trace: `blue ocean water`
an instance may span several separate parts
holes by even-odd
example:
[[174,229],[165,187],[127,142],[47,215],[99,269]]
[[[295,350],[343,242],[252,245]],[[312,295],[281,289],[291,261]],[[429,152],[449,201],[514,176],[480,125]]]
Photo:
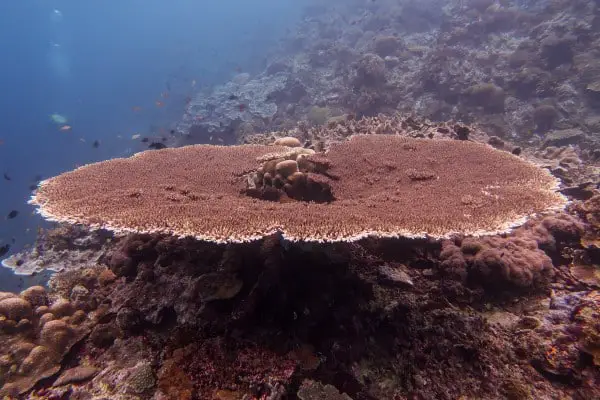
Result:
[[[127,155],[145,149],[148,145],[131,139],[132,134],[163,136],[182,114],[186,99],[202,88],[222,83],[239,71],[258,71],[264,62],[264,57],[288,28],[296,23],[306,2],[297,0],[230,0],[208,1],[196,0],[58,1],[25,0],[0,2],[0,52],[2,60],[0,75],[0,174],[6,174],[0,182],[0,246],[11,244],[11,253],[34,241],[37,227],[44,223],[26,203],[37,178],[46,178],[86,163]],[[65,117],[70,130],[52,121],[50,115],[55,113]],[[5,269],[0,274],[0,283],[9,279]],[[6,218],[12,209],[20,212],[16,218]]]

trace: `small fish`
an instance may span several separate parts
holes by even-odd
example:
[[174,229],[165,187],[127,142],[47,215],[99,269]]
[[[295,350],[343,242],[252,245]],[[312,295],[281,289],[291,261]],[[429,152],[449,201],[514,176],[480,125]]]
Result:
[[4,144],[4,140],[1,140],[0,138],[0,145],[3,145]]
[[175,129],[172,129],[168,132],[172,135],[175,135],[176,132]]
[[228,96],[228,100],[237,100],[239,97],[233,94],[232,94]]
[[167,140],[167,138],[166,137],[162,137],[161,140],[162,142],[166,142]]
[[169,96],[169,92],[167,91],[163,92],[161,94],[162,99],[163,98],[168,98]]
[[192,79],[191,86],[191,87],[195,87],[197,82],[196,82],[195,78],[193,81]]
[[13,210],[9,212],[6,218],[7,219],[13,219],[19,215],[19,211],[15,210]]
[[132,109],[132,111],[137,112],[141,111],[143,109],[139,106],[133,106]]
[[164,105],[165,104],[161,101],[156,101],[155,104],[157,107],[163,107]]
[[242,72],[242,68],[239,66],[238,65],[235,69],[236,72],[240,73]]
[[134,140],[136,140],[140,138],[142,136],[139,134],[136,134],[132,135],[131,139]]
[[84,143],[87,141],[83,138],[78,139],[83,143]]
[[203,120],[203,116],[196,116],[195,119],[196,121],[200,121]]
[[38,175],[40,174],[36,175],[35,175],[33,180],[37,182],[41,181],[43,179],[42,175]]
[[98,148],[100,146],[100,142],[97,140],[95,140],[92,145],[93,148]]
[[165,144],[158,142],[153,142],[147,147],[150,149],[157,149],[155,150],[163,149],[167,147]]
[[3,176],[5,180],[10,181],[13,179],[6,173],[4,173]]
[[60,126],[59,130],[65,132],[69,131],[73,128],[69,125],[65,125],[61,127]]
[[67,118],[59,114],[55,114],[57,113],[50,115],[50,119],[55,123],[58,125],[63,125],[67,123]]
[[149,142],[149,138],[147,137],[145,137],[141,139],[142,144],[143,143],[145,143]]
[[185,104],[188,105],[190,104],[192,100],[191,96],[186,96],[185,100]]
[[29,186],[29,190],[32,191],[37,190],[38,186],[37,184],[33,184]]
[[0,257],[1,257],[7,254],[9,251],[11,247],[10,244],[6,244],[0,247]]
[[244,112],[246,108],[246,105],[244,104],[239,104],[238,108],[240,112]]

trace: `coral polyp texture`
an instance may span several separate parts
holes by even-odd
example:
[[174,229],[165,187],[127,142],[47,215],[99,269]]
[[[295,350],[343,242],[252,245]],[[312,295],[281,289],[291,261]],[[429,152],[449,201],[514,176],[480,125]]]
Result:
[[[390,135],[358,135],[347,141],[332,144],[326,154],[317,154],[308,149],[258,145],[222,146],[202,145],[140,153],[128,159],[116,159],[85,166],[42,182],[31,202],[39,207],[39,212],[50,220],[75,223],[122,232],[161,233],[217,242],[241,242],[253,240],[279,232],[292,241],[352,241],[371,235],[381,237],[446,237],[455,233],[478,235],[505,231],[522,222],[528,215],[562,207],[566,200],[555,191],[558,182],[545,171],[512,155],[484,145],[464,141],[411,139]],[[304,197],[294,195],[293,178],[304,185],[300,189],[313,188],[331,195],[322,202],[301,201]],[[267,183],[276,193],[270,197],[255,193]]]

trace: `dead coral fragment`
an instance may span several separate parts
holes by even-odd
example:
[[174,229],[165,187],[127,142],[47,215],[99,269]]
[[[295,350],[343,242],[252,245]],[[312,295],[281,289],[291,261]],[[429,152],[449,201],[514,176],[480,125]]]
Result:
[[[263,164],[262,184],[275,187],[274,198],[281,188],[294,196],[295,181],[304,181],[298,174],[282,179],[277,177],[276,164],[281,161],[298,158],[302,152],[291,153],[289,147],[260,146],[256,145],[230,146],[197,145],[155,152],[144,152],[127,159],[115,159],[85,166],[43,182],[30,202],[39,206],[40,214],[52,220],[75,223],[122,232],[159,233],[193,237],[214,242],[235,242],[255,240],[278,231],[291,240],[322,241],[349,241],[372,235],[383,237],[446,237],[456,232],[472,235],[505,231],[525,220],[529,215],[563,207],[566,199],[555,191],[558,182],[547,172],[508,153],[467,141],[409,139],[391,135],[362,135],[345,142],[332,144],[327,153],[313,155],[326,158],[328,162],[314,162],[326,168],[326,173],[304,172],[308,187],[330,188],[334,201],[320,203],[264,202],[240,194],[249,189],[249,176],[254,173],[260,178],[261,163],[277,159],[273,169]],[[438,178],[419,182],[419,190],[415,190],[413,182],[404,172],[411,168],[430,171]],[[173,189],[187,193],[177,203],[170,200]],[[468,195],[477,200],[477,208],[461,202],[461,198]],[[127,194],[136,189],[142,194],[135,198]],[[258,188],[261,179],[251,179]],[[171,189],[166,189],[163,182],[169,182]]]
[[79,366],[67,370],[62,373],[59,377],[53,384],[54,387],[56,387],[73,383],[81,382],[89,379],[98,373],[98,369],[93,367]]

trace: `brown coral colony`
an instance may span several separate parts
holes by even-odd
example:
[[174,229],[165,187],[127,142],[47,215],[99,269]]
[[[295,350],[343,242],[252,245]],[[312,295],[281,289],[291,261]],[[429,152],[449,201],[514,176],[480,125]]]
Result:
[[39,206],[42,214],[53,220],[79,223],[118,231],[157,232],[218,242],[253,241],[278,231],[291,240],[320,241],[348,241],[371,235],[382,237],[446,237],[454,233],[477,235],[504,231],[522,222],[528,215],[563,206],[564,198],[555,192],[556,181],[546,172],[512,155],[487,146],[464,141],[411,139],[393,135],[362,135],[331,145],[325,154],[301,147],[294,138],[282,138],[273,146],[245,145],[228,147],[201,145],[139,154],[128,159],[111,160],[86,166],[45,181],[31,202]]
[[87,333],[87,315],[81,310],[76,310],[67,299],[57,299],[51,304],[44,288],[40,286],[32,286],[18,294],[0,292],[0,338],[5,346],[0,351],[0,397],[5,398],[13,398],[31,389],[38,381],[53,375],[59,371],[61,360],[74,344],[83,338]]

